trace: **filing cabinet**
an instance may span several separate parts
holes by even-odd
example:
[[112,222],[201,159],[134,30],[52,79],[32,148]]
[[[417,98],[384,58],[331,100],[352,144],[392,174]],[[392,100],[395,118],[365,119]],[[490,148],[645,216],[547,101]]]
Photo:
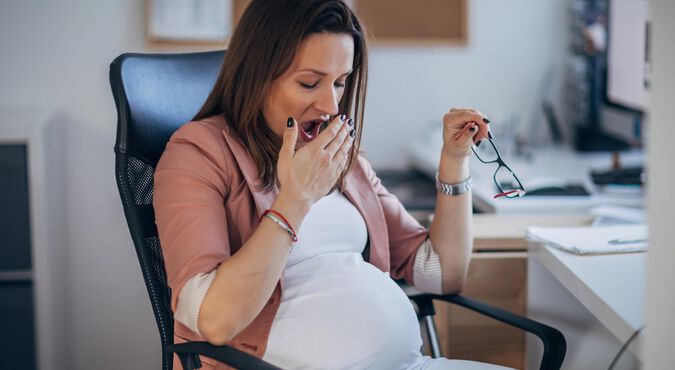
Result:
[[65,267],[67,262],[66,243],[66,232],[63,140],[66,117],[37,109],[21,108],[2,108],[0,112],[0,368],[54,370],[66,368],[66,306]]
[[36,365],[34,310],[30,230],[26,144],[0,144],[0,332],[0,355],[4,367],[34,369]]

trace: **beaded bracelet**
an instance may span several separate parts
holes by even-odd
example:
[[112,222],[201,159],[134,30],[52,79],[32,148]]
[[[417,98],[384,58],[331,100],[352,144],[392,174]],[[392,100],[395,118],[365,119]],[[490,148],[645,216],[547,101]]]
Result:
[[263,217],[267,217],[279,225],[283,229],[288,232],[293,242],[297,242],[298,240],[297,236],[290,224],[282,214],[272,209],[267,209],[269,210],[264,211],[260,218],[262,222]]

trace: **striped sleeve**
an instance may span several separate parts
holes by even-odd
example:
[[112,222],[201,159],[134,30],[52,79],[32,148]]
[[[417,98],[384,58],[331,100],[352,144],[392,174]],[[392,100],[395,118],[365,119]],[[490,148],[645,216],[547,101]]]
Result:
[[413,269],[414,285],[416,289],[424,292],[442,295],[442,285],[440,260],[431,243],[430,239],[426,238],[422,244],[418,249],[416,253]]
[[197,274],[191,278],[185,283],[180,292],[178,297],[177,306],[174,318],[181,323],[197,334],[201,335],[198,328],[198,318],[200,309],[207,292],[216,274],[216,269],[208,273],[201,273]]

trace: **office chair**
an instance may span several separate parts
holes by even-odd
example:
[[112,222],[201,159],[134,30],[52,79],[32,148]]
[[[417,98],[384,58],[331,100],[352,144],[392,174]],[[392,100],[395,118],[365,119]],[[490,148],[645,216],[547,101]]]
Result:
[[[198,355],[203,355],[239,369],[278,369],[256,357],[228,346],[212,346],[207,342],[173,343],[174,320],[170,304],[171,291],[167,284],[166,274],[152,206],[154,173],[156,165],[172,133],[181,125],[191,120],[207,97],[217,77],[225,51],[178,54],[121,54],[111,64],[109,77],[118,115],[116,144],[114,149],[116,156],[115,165],[116,179],[129,229],[137,253],[159,331],[162,347],[162,370],[171,370],[173,363],[173,353],[177,354],[184,369],[189,370],[200,367]],[[410,299],[416,303],[419,317],[426,328],[433,357],[441,356],[433,320],[434,310],[432,301],[436,299],[456,304],[534,334],[543,342],[544,352],[540,369],[559,369],[565,356],[566,343],[562,334],[556,329],[497,308],[456,295],[441,296],[419,292],[410,287],[403,287]]]

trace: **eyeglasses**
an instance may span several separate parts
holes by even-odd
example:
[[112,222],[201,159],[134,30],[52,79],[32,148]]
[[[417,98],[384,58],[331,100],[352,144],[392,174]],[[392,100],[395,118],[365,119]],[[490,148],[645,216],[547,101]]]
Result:
[[505,164],[496,146],[491,138],[487,138],[482,141],[482,146],[478,145],[472,146],[472,150],[478,159],[483,163],[497,163],[498,167],[493,176],[493,179],[500,193],[494,196],[495,199],[501,197],[512,198],[516,198],[524,196],[526,192],[521,182],[508,165]]

